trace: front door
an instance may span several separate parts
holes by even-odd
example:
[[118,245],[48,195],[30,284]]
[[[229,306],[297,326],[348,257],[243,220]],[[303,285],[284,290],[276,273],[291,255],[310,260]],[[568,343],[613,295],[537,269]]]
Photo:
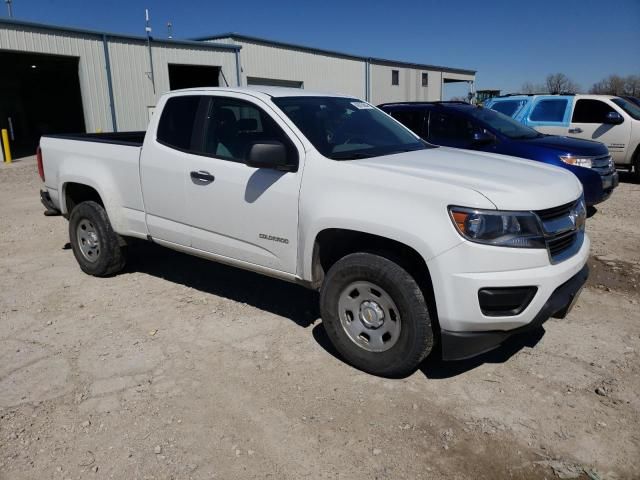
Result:
[[[626,154],[627,144],[631,135],[631,123],[626,115],[613,105],[606,101],[595,99],[578,99],[574,108],[570,127],[568,131],[569,136],[585,139],[598,141],[605,144],[608,148],[615,163],[624,163]],[[626,120],[621,124],[616,125],[604,123],[606,116],[610,112],[617,112]]]
[[[191,178],[186,187],[189,223],[192,227],[192,247],[206,252],[288,273],[295,273],[297,261],[298,202],[304,151],[300,142],[271,108],[250,96],[239,94],[227,94],[223,96],[210,96],[206,109],[202,139],[199,149],[203,154],[190,157],[189,170]],[[251,168],[244,163],[251,143],[281,141],[287,148],[288,160],[299,163],[297,172],[286,172],[263,168]]]

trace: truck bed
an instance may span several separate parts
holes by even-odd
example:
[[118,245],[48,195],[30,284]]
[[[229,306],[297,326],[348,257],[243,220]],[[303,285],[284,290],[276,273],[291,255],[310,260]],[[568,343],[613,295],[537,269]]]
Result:
[[141,147],[144,141],[145,131],[131,131],[129,132],[99,133],[62,134],[48,135],[43,135],[43,137],[92,142],[114,144]]

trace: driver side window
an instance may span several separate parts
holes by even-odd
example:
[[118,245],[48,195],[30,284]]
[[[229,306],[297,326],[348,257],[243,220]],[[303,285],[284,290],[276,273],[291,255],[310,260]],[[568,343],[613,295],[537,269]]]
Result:
[[442,112],[436,112],[432,111],[429,120],[429,141],[433,144],[456,147],[467,147],[473,142],[474,125],[468,120],[462,117]]
[[268,114],[252,103],[233,98],[211,97],[205,115],[201,150],[204,155],[236,162],[245,162],[251,146],[256,143],[280,142],[286,146],[288,163],[297,164],[297,150],[287,135],[280,127]]
[[579,99],[576,103],[572,118],[572,123],[591,123],[600,124],[605,123],[607,114],[611,112],[615,112],[614,108],[599,100],[587,99]]

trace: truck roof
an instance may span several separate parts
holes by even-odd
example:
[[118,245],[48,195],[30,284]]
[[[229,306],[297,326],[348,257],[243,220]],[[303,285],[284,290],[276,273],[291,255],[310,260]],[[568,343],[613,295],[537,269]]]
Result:
[[216,92],[239,93],[248,93],[253,94],[260,93],[269,97],[298,97],[303,96],[326,97],[332,97],[353,98],[355,97],[345,95],[332,93],[311,91],[298,88],[265,86],[256,86],[245,87],[200,87],[170,91],[166,94],[174,94],[184,92]]

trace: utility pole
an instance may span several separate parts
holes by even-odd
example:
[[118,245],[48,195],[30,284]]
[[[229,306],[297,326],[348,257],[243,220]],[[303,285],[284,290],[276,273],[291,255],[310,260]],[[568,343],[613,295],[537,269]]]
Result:
[[151,34],[152,28],[151,30],[150,24],[149,9],[145,9],[145,30],[147,37],[147,42],[149,58],[150,72],[150,77],[152,84],[154,96],[155,96],[156,92],[154,71],[153,66],[152,52],[151,45]]
[[13,18],[12,0],[5,0],[7,6],[9,18]]

